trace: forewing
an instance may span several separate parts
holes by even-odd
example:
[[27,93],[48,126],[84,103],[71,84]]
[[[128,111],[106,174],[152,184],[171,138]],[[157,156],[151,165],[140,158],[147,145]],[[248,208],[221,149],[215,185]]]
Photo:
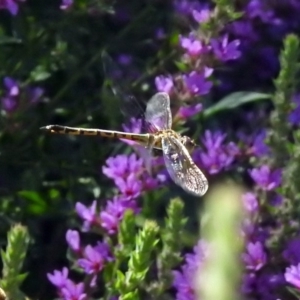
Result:
[[170,107],[170,99],[168,94],[164,92],[160,92],[156,94],[148,101],[146,109],[145,116],[146,122],[147,122],[153,125],[156,129],[156,130],[160,130],[171,129],[172,123],[172,117]]
[[178,140],[174,137],[170,136],[162,139],[162,145],[163,153],[165,164],[170,175],[174,182],[180,186],[186,191],[197,196],[202,196],[207,192],[208,186],[208,182],[205,176],[202,172],[196,165],[193,161],[184,145]]

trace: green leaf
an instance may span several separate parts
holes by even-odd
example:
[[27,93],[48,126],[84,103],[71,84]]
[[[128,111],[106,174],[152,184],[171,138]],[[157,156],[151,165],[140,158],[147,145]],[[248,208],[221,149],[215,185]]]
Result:
[[218,102],[207,109],[203,112],[204,117],[210,117],[216,113],[221,111],[230,109],[234,109],[244,104],[262,100],[269,99],[270,99],[272,95],[270,94],[261,93],[255,92],[239,91],[241,92],[235,92],[225,97]]
[[124,295],[121,295],[120,298],[122,300],[138,300],[141,298],[138,295],[138,291],[137,289]]
[[21,44],[22,42],[22,40],[17,38],[11,37],[1,36],[0,39],[0,45],[6,45]]
[[38,192],[28,190],[18,191],[18,195],[24,199],[28,200],[27,207],[28,212],[35,214],[40,214],[45,212],[46,210],[47,212],[48,207],[44,199]]
[[32,80],[36,82],[38,81],[42,81],[50,77],[51,75],[45,68],[44,66],[39,65],[31,72],[30,76]]
[[174,62],[178,69],[182,72],[186,72],[188,68],[186,64],[180,61],[176,61]]

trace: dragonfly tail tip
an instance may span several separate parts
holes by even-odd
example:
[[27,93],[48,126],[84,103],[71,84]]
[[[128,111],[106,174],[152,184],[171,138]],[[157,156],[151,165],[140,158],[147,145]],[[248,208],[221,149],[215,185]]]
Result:
[[38,128],[43,131],[45,131],[49,130],[49,126],[45,126]]

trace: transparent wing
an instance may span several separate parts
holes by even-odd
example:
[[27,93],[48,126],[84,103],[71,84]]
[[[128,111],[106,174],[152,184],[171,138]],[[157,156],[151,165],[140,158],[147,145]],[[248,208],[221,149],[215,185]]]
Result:
[[126,74],[111,57],[108,53],[104,52],[102,54],[103,69],[105,78],[106,85],[109,89],[114,94],[116,103],[118,105],[118,109],[122,112],[124,116],[136,119],[141,120],[141,132],[156,132],[157,130],[156,126],[145,120],[145,108],[146,106],[144,102],[138,100],[128,91],[127,87],[129,84],[124,78]]
[[155,130],[160,130],[171,129],[172,123],[172,117],[170,107],[170,99],[168,94],[163,92],[161,92],[156,94],[151,98],[147,104],[145,115],[146,122],[151,124],[157,129]]
[[202,172],[196,165],[193,161],[187,150],[184,146],[179,140],[171,136],[162,139],[162,145],[163,153],[165,164],[170,175],[174,182],[180,186],[186,191],[194,195],[198,196],[202,196],[207,192],[208,186],[208,182],[205,176]]

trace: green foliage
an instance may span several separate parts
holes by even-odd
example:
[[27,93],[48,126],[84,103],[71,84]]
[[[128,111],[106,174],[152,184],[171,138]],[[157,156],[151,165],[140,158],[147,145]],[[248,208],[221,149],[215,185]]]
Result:
[[211,117],[215,115],[216,113],[221,112],[226,110],[235,109],[245,104],[263,100],[272,98],[271,97],[271,95],[262,93],[254,92],[235,92],[226,96],[215,104],[208,108],[203,112],[203,116],[206,117]]
[[292,106],[291,99],[296,89],[297,81],[297,77],[299,74],[299,55],[300,51],[299,38],[295,35],[288,35],[284,41],[284,46],[280,56],[280,61],[281,67],[280,72],[277,78],[274,82],[276,89],[276,91],[273,97],[273,103],[275,108],[271,116],[271,130],[269,133],[269,144],[273,150],[273,165],[279,167],[284,166],[289,156],[289,143],[287,142],[287,138],[291,129],[287,117],[291,110]]
[[26,227],[19,225],[14,225],[8,233],[7,238],[7,246],[5,252],[3,249],[1,252],[1,256],[3,264],[2,278],[0,285],[5,291],[9,299],[21,300],[25,299],[25,295],[21,292],[20,287],[27,275],[26,273],[22,273],[23,264],[26,255],[30,240],[30,238]]
[[173,278],[172,271],[182,260],[181,256],[181,252],[183,245],[182,237],[187,220],[184,216],[183,211],[184,206],[182,201],[179,199],[174,199],[170,201],[169,206],[167,210],[167,216],[165,220],[165,228],[166,229],[162,230],[161,239],[163,245],[162,250],[158,255],[158,280],[157,285],[154,285],[152,289],[152,293],[159,295],[163,294],[167,289],[171,287]]
[[[121,299],[140,299],[142,294],[155,295],[156,299],[163,298],[165,294],[170,288],[172,284],[172,270],[178,266],[181,260],[180,254],[183,246],[183,234],[187,221],[183,213],[184,206],[182,201],[178,199],[172,199],[168,207],[165,223],[158,227],[156,223],[152,221],[145,221],[141,228],[137,231],[136,222],[135,217],[131,211],[127,211],[120,225],[120,229],[118,234],[117,245],[113,245],[114,241],[111,240],[113,252],[115,259],[106,265],[103,274],[106,285],[106,300],[113,295],[120,295]],[[153,266],[157,266],[158,274],[154,277],[150,275],[153,271]]]

